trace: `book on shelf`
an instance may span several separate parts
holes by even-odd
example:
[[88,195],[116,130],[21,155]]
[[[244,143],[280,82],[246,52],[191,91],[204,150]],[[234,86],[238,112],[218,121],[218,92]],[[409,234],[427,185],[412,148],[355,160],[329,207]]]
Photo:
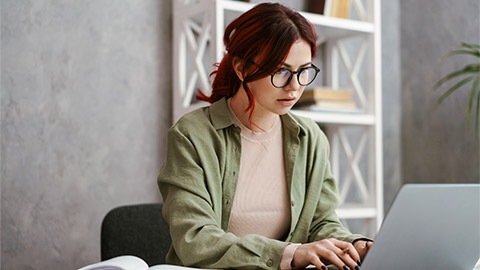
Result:
[[172,265],[162,264],[149,267],[147,263],[142,259],[138,257],[131,255],[123,255],[125,256],[120,256],[107,260],[89,265],[77,270],[197,270],[198,268],[185,267]]
[[350,7],[350,1],[352,0],[326,0],[324,7],[324,15],[334,17],[343,18],[347,18],[349,17]]
[[300,98],[295,106],[295,109],[307,110],[316,111],[324,111],[347,112],[360,112],[354,99],[353,93],[351,90],[343,89],[319,88],[314,88],[312,89],[306,89]]
[[361,109],[344,106],[333,105],[330,103],[326,105],[325,104],[319,105],[315,104],[311,105],[307,105],[297,106],[293,108],[297,110],[316,112],[331,113],[352,113],[359,114],[364,112]]
[[345,89],[336,89],[324,87],[316,87],[318,88],[313,88],[305,89],[302,95],[299,100],[299,102],[305,101],[316,100],[337,100],[335,101],[343,100],[341,101],[349,100],[349,101],[353,100],[353,93],[351,90]]

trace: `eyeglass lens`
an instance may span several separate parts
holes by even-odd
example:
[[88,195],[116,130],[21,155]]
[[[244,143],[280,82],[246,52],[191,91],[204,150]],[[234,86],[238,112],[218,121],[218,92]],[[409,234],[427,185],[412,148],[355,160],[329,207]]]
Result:
[[308,68],[303,68],[298,71],[299,72],[292,72],[291,70],[287,69],[284,68],[280,69],[272,75],[272,82],[275,87],[283,87],[289,84],[294,74],[295,73],[297,74],[298,83],[303,86],[305,86],[313,82],[318,72],[314,67],[306,67]]

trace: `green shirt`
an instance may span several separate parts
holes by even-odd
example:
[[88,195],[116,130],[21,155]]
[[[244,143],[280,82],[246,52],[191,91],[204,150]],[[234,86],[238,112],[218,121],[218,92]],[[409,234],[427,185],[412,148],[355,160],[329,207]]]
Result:
[[170,228],[172,246],[165,260],[170,264],[208,268],[245,268],[278,269],[284,248],[290,243],[305,243],[328,238],[335,238],[350,242],[364,236],[352,234],[342,226],[335,212],[340,202],[335,180],[330,171],[329,158],[329,145],[326,137],[314,121],[287,113],[281,116],[283,132],[284,161],[286,178],[291,201],[291,224],[289,233],[283,241],[268,238],[253,234],[240,238],[228,232],[229,218],[238,178],[241,153],[241,129],[232,122],[226,100],[223,98],[210,106],[188,113],[169,129],[166,160],[159,174],[158,183],[163,199],[163,215]]

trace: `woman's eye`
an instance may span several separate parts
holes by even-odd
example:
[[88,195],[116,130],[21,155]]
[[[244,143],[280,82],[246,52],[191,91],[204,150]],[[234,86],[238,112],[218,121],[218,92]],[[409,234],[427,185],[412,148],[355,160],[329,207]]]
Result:
[[275,76],[280,77],[289,77],[290,75],[290,71],[286,69],[282,69],[278,70],[275,74]]
[[308,76],[309,70],[311,68],[305,68],[301,69],[299,73],[300,73],[300,76]]

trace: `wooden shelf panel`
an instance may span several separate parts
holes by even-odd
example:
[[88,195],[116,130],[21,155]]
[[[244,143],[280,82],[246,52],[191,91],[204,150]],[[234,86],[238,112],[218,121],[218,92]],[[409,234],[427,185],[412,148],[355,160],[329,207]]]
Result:
[[376,218],[377,216],[377,210],[373,207],[354,207],[340,206],[336,211],[337,214],[340,219],[359,219]]
[[222,0],[221,3],[223,7],[224,10],[232,11],[235,12],[242,13],[252,8],[254,5],[250,3],[238,1],[226,0]]
[[302,110],[291,110],[291,112],[297,115],[309,118],[313,120],[318,123],[332,124],[347,125],[375,125],[375,116],[368,114],[345,113],[325,112],[310,111]]
[[[332,40],[360,34],[370,34],[374,33],[374,26],[372,23],[355,20],[331,17],[307,12],[299,12],[305,17],[314,25],[318,36],[318,43],[322,43],[327,40]],[[241,14],[254,6],[252,4],[239,1],[223,0],[222,2],[222,6],[224,10]]]
[[328,41],[335,40],[351,36],[362,34],[372,34],[374,31],[374,25],[371,23],[354,20],[331,17],[305,12],[300,12],[303,16],[309,20],[314,26],[318,36],[318,44],[322,43],[328,40]]

